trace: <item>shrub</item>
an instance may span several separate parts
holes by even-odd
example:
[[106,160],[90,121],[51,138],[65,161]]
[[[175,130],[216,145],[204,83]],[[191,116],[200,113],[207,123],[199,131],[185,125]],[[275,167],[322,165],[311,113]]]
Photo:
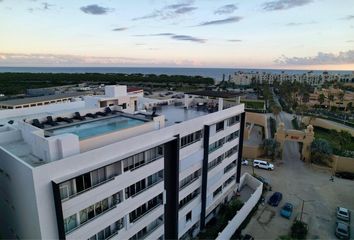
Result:
[[296,220],[293,224],[291,228],[291,237],[295,239],[305,239],[308,231],[307,226],[308,225],[300,221]]

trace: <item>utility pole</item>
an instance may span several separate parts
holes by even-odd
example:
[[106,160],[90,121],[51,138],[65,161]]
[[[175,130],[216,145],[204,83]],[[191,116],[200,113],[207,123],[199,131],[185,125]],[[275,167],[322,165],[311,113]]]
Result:
[[304,207],[304,202],[306,201],[302,200],[301,214],[300,217],[300,222],[302,222],[303,211]]
[[313,202],[316,200],[305,200],[301,198],[295,194],[295,196],[301,200],[302,202],[301,210],[300,217],[300,222],[302,222],[303,214],[304,210],[304,206],[305,202]]

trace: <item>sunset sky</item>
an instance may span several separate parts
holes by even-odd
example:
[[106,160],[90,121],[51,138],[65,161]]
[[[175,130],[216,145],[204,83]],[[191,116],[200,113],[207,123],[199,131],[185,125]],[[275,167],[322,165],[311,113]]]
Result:
[[354,70],[354,0],[349,0],[240,0],[236,1],[228,0],[132,0],[126,1],[92,0],[88,1],[76,0],[45,1],[37,0],[0,0],[0,66],[127,66],[166,67],[213,67],[258,68],[311,69],[342,70]]

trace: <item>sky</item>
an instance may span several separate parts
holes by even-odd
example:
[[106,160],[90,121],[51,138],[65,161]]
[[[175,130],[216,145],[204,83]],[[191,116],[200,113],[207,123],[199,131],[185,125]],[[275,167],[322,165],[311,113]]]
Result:
[[227,68],[264,68],[330,70],[354,70],[354,0],[348,0],[181,0],[84,0],[63,0],[57,1],[43,0],[0,0],[0,66],[59,66],[156,67],[204,67]]

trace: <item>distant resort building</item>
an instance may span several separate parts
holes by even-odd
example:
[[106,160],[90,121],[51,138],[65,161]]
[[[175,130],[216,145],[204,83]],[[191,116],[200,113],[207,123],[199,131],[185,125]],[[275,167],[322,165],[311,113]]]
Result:
[[41,106],[52,104],[62,103],[69,102],[73,101],[76,98],[83,96],[83,93],[73,92],[69,93],[65,93],[52,95],[41,96],[37,97],[23,98],[13,99],[4,101],[0,101],[0,109],[12,109],[27,108]]
[[339,74],[329,74],[326,70],[320,74],[316,74],[311,71],[303,74],[288,74],[284,72],[280,73],[281,74],[262,72],[245,72],[239,71],[231,75],[231,81],[240,86],[245,86],[249,85],[254,82],[265,84],[273,84],[274,81],[279,81],[280,83],[285,81],[307,83],[313,86],[318,86],[323,84],[327,81],[336,81],[344,83],[354,83],[354,73],[341,75]]

